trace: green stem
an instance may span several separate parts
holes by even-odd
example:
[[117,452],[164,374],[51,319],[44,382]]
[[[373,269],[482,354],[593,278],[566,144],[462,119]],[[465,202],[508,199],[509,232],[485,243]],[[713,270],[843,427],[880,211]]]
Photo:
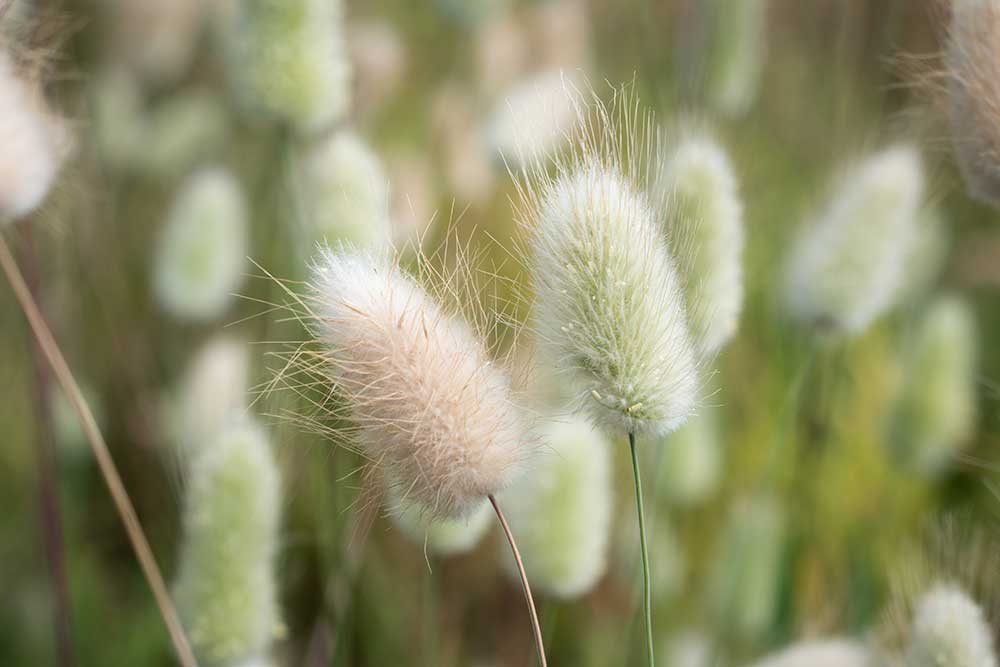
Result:
[[654,667],[655,663],[652,622],[652,598],[651,581],[646,534],[641,481],[636,448],[635,434],[631,431],[628,435],[635,486],[636,501],[644,581],[644,610],[648,663],[649,667]]

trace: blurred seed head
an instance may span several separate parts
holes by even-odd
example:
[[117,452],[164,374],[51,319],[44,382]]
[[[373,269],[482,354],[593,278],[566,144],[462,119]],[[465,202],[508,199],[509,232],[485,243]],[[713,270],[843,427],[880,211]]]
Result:
[[[606,570],[613,501],[608,443],[589,423],[577,416],[567,421],[552,421],[545,424],[541,434],[545,449],[518,483],[505,492],[500,501],[521,552],[529,579],[535,587],[561,598],[572,598],[585,594],[595,586]],[[517,575],[512,556],[506,555],[504,561],[508,574],[515,580]]]
[[[683,293],[675,260],[668,254],[659,222],[668,203],[656,201],[657,193],[650,185],[659,168],[645,150],[651,145],[647,127],[631,107],[609,110],[599,103],[592,109],[576,106],[582,130],[573,136],[574,154],[556,161],[553,171],[545,161],[535,161],[531,171],[521,171],[522,219],[528,234],[527,247],[532,273],[536,327],[542,350],[572,379],[578,403],[600,424],[612,432],[668,432],[677,428],[694,410],[700,386],[699,361],[688,327]],[[584,121],[586,110],[596,112],[595,120]],[[624,97],[614,104],[630,105]]]
[[510,4],[510,0],[435,0],[435,5],[442,14],[452,19],[471,26],[481,24],[501,12]]
[[785,539],[785,513],[775,500],[765,496],[753,496],[741,499],[731,509],[715,558],[710,575],[710,596],[716,627],[723,636],[749,641],[756,639],[770,627],[778,607],[778,598]]
[[170,83],[182,77],[190,67],[212,3],[201,0],[172,0],[168,2],[157,0],[104,0],[106,16],[111,25],[111,38],[117,50],[115,58],[143,77],[158,83]]
[[304,244],[307,253],[313,252],[318,244],[349,242],[361,247],[386,247],[390,241],[389,190],[387,177],[377,156],[361,137],[349,130],[339,130],[313,144],[301,158],[298,171],[305,219]]
[[951,17],[944,57],[945,98],[956,160],[970,195],[995,206],[1000,206],[1000,4],[994,0],[950,0]]
[[831,639],[829,640],[813,640],[801,642],[785,649],[756,663],[757,667],[876,667],[876,660],[870,651],[860,642],[844,639]]
[[664,649],[660,653],[666,657],[666,664],[672,667],[712,667],[712,647],[708,638],[701,632],[688,630],[671,636],[666,640]]
[[289,124],[302,134],[316,134],[328,129],[343,118],[349,110],[352,76],[343,29],[343,9],[341,0],[245,0],[234,5],[234,11],[227,16],[223,30],[230,82],[237,99],[250,115],[261,115]]
[[980,606],[963,591],[953,585],[941,584],[927,592],[919,601],[912,627],[912,633],[906,655],[905,667],[995,667],[997,663],[992,630]]
[[708,95],[711,105],[725,116],[736,117],[744,115],[755,102],[759,92],[761,76],[766,57],[768,0],[743,0],[739,2],[727,2],[723,0],[715,0],[709,4],[714,28],[710,41],[712,51],[709,55],[708,80]]
[[913,247],[917,217],[923,192],[923,171],[917,151],[909,146],[897,145],[873,154],[849,172],[833,193],[819,217],[802,229],[788,259],[785,290],[786,306],[794,316],[815,325],[849,335],[859,334],[898,300],[905,276],[903,272]]
[[713,412],[706,407],[692,416],[678,429],[663,440],[661,462],[658,470],[657,489],[670,504],[682,507],[691,507],[704,502],[718,488],[722,471],[722,444],[719,437],[717,419]]
[[975,322],[968,305],[957,296],[940,297],[929,305],[918,324],[912,341],[904,357],[904,378],[893,421],[892,441],[905,464],[925,474],[936,474],[947,466],[974,432],[977,400],[976,392],[977,352],[978,345]]
[[171,428],[173,438],[182,449],[182,453],[194,455],[207,442],[211,441],[236,419],[245,417],[249,387],[249,356],[246,344],[227,337],[219,336],[209,341],[200,348],[189,365],[180,384],[175,390],[169,404],[167,422]]
[[255,424],[244,422],[220,433],[193,458],[186,492],[179,571],[175,592],[178,608],[197,656],[205,665],[228,665],[243,660],[266,657],[269,645],[282,632],[274,575],[274,558],[276,553],[280,518],[280,478],[265,435]]
[[248,250],[247,214],[242,189],[233,175],[223,168],[211,167],[195,172],[183,184],[170,209],[157,249],[154,280],[155,293],[162,307],[173,316],[187,320],[208,320],[221,316],[230,304],[232,293],[241,283]]
[[[394,524],[414,543],[425,547],[428,552],[442,556],[449,556],[463,554],[473,550],[479,543],[490,525],[493,512],[489,503],[484,501],[474,508],[468,517],[458,519],[434,518],[419,503],[398,499],[393,501],[389,514]],[[395,495],[399,490],[399,486],[391,486],[389,495]]]
[[672,250],[684,274],[690,327],[702,355],[709,356],[718,351],[736,332],[743,303],[743,281],[742,258],[744,244],[743,209],[733,168],[724,149],[707,135],[689,132],[681,139],[665,162],[662,185],[673,199],[673,218],[669,223],[673,232],[668,238],[673,242]]
[[511,384],[502,367],[489,358],[486,348],[467,323],[450,313],[386,256],[347,249],[324,249],[314,264],[312,283],[313,334],[323,347],[317,361],[346,405],[345,419],[351,425],[339,434],[397,486],[400,499],[423,504],[430,517],[461,518],[473,512],[488,494],[496,494],[509,484],[527,457],[524,420],[515,406]]
[[528,61],[529,51],[528,39],[518,13],[508,11],[495,15],[479,29],[475,43],[476,71],[476,84],[485,95],[493,96],[509,85],[524,71]]
[[568,143],[575,126],[580,119],[575,90],[583,81],[579,71],[564,72],[558,69],[549,69],[537,73],[516,83],[506,94],[502,94],[487,122],[484,132],[486,142],[497,157],[516,167],[532,164],[545,159]]
[[364,118],[382,107],[397,91],[407,71],[408,59],[407,49],[397,29],[390,22],[379,20],[366,20],[351,23],[348,29],[348,37],[351,57],[356,73],[355,109],[359,118]]
[[17,70],[14,60],[0,42],[0,99],[4,100],[0,108],[0,174],[0,224],[21,218],[39,206],[51,188],[62,164],[72,149],[72,137],[65,121],[50,111],[42,93],[40,83],[24,78]]

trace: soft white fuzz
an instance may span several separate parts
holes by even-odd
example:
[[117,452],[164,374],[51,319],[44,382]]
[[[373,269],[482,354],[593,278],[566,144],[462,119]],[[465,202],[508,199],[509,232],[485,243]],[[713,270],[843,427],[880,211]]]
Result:
[[658,223],[663,212],[656,209],[632,177],[612,161],[591,153],[570,169],[535,186],[531,245],[537,326],[543,346],[578,387],[578,397],[597,421],[613,432],[668,432],[680,425],[695,408],[699,380],[698,363],[685,316],[684,298],[675,266],[662,241]]
[[707,637],[702,633],[695,631],[685,631],[668,638],[664,644],[664,649],[661,653],[666,657],[665,663],[671,667],[713,667],[712,657],[712,647]]
[[350,242],[361,247],[384,247],[389,243],[390,237],[388,180],[379,161],[370,147],[355,132],[344,130],[333,133],[315,144],[301,159],[300,172],[308,251],[312,253],[318,243]]
[[171,208],[157,248],[155,271],[155,292],[163,308],[180,319],[207,320],[221,315],[230,303],[232,293],[241,283],[248,253],[247,216],[242,189],[233,175],[222,168],[206,168],[195,173],[184,183]]
[[192,461],[186,494],[183,525],[184,534],[175,596],[188,636],[199,659],[204,665],[227,665],[241,660],[265,657],[270,643],[281,631],[273,568],[280,520],[280,483],[279,474],[263,432],[251,423],[243,423],[221,433],[206,445]]
[[757,98],[766,54],[768,0],[742,0],[738,2],[729,2],[725,0],[712,0],[709,4],[715,28],[711,41],[712,47],[708,76],[709,99],[717,110],[728,116],[740,116],[746,113]]
[[787,306],[795,316],[817,325],[850,334],[858,334],[895,302],[904,278],[903,269],[912,250],[923,189],[923,172],[919,156],[913,147],[898,145],[876,153],[854,168],[834,191],[821,215],[803,229],[789,259],[786,289]]
[[189,453],[213,438],[234,420],[245,416],[248,399],[249,356],[246,344],[229,338],[218,337],[205,344],[198,352],[190,364],[169,406],[169,424],[175,439]]
[[671,504],[686,507],[697,505],[707,499],[718,487],[721,475],[722,461],[722,445],[720,441],[716,417],[709,408],[703,407],[698,414],[693,416],[677,430],[664,438],[661,462],[657,474],[656,491]]
[[862,644],[852,640],[834,639],[832,640],[817,640],[802,642],[783,650],[756,663],[756,667],[875,667],[875,660],[871,652]]
[[248,113],[266,115],[287,123],[303,133],[316,133],[328,128],[344,116],[349,107],[352,76],[342,24],[342,0],[243,0],[235,5],[233,14],[225,27],[229,73],[234,91]]
[[906,667],[996,667],[997,661],[993,638],[993,630],[988,623],[981,608],[964,592],[955,586],[939,585],[924,595],[920,600],[917,607],[905,660]]
[[312,284],[315,306],[314,334],[322,345],[326,373],[344,399],[351,428],[347,433],[348,441],[398,484],[401,499],[421,503],[431,516],[459,518],[471,514],[487,495],[505,489],[525,457],[524,422],[514,406],[511,386],[503,370],[489,358],[485,348],[465,323],[446,311],[389,259],[374,253],[324,249],[314,265]]
[[[468,517],[459,519],[434,518],[420,504],[397,499],[390,508],[390,516],[394,523],[411,541],[426,548],[428,552],[442,556],[448,556],[467,553],[476,547],[492,523],[493,511],[488,501],[481,502]],[[392,487],[391,495],[398,493],[398,487]]]
[[976,377],[977,339],[975,321],[967,304],[958,297],[940,297],[929,305],[917,327],[914,339],[905,356],[904,380],[894,420],[893,436],[906,462],[925,473],[934,473],[949,463],[974,431],[976,415]]
[[21,78],[11,57],[0,47],[0,148],[0,225],[25,216],[39,206],[49,191],[63,162],[71,148],[71,136],[65,122],[48,109],[39,85]]
[[756,638],[770,626],[777,610],[782,555],[784,550],[785,518],[781,507],[771,498],[764,496],[743,498],[731,510],[722,540],[717,549],[711,581],[711,596],[717,629],[727,636],[735,636],[746,640]]
[[970,195],[996,206],[1000,206],[1000,3],[996,0],[951,0],[951,21],[944,58],[946,90],[945,95],[956,159]]
[[[503,495],[501,502],[523,557],[528,577],[533,586],[562,598],[571,598],[587,593],[605,573],[613,502],[608,443],[586,420],[576,417],[567,422],[547,422],[542,433],[544,451],[519,482]],[[512,557],[508,555],[504,560],[511,578],[518,578]]]
[[515,84],[506,94],[502,95],[486,127],[486,140],[494,152],[512,165],[530,164],[551,154],[566,144],[573,128],[579,119],[574,98],[576,89],[582,82],[582,76],[577,72],[564,72],[558,69],[543,71]]
[[703,355],[711,355],[720,349],[735,333],[743,303],[743,279],[742,258],[744,246],[743,206],[739,196],[737,180],[728,156],[722,147],[705,134],[688,133],[674,149],[664,165],[663,184],[673,201],[674,207],[669,238],[673,243],[672,250],[684,273],[690,327]]

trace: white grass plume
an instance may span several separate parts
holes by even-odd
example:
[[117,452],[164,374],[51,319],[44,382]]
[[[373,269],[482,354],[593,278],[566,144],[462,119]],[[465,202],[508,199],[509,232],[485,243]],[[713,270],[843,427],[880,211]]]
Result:
[[904,377],[893,420],[893,442],[904,463],[925,474],[935,474],[951,463],[974,432],[977,408],[976,383],[976,364],[978,343],[975,321],[968,304],[956,296],[943,296],[930,303],[917,325],[914,337],[904,356]]
[[673,253],[684,272],[690,327],[703,355],[711,355],[720,349],[734,334],[738,326],[744,295],[742,257],[744,248],[743,204],[739,196],[737,180],[729,158],[724,149],[705,132],[688,130],[672,150],[663,168],[663,185],[673,202],[673,220],[669,221],[673,232],[667,236],[673,242]]
[[222,167],[204,168],[191,175],[183,185],[170,209],[157,249],[154,280],[155,293],[164,309],[179,319],[208,320],[221,315],[230,304],[232,292],[241,284],[248,249],[247,213],[241,187],[235,177]]
[[346,404],[344,416],[350,425],[341,435],[399,486],[399,497],[421,503],[433,517],[460,518],[472,512],[488,494],[495,494],[507,486],[526,458],[525,421],[514,405],[511,384],[502,367],[493,361],[468,324],[446,310],[387,256],[345,248],[338,250],[324,249],[314,265],[312,284],[313,334],[325,349],[319,353],[318,363]]
[[905,660],[905,667],[996,667],[997,663],[992,630],[980,606],[959,588],[952,585],[942,584],[928,591],[920,600],[917,607]]
[[50,111],[43,97],[40,85],[22,77],[17,70],[13,59],[0,41],[0,109],[0,185],[0,225],[25,216],[39,206],[51,188],[61,166],[72,147],[71,135],[65,121]]
[[1000,3],[995,0],[947,0],[952,12],[944,56],[944,101],[946,105],[956,160],[970,195],[995,206],[1000,206]]
[[[428,552],[442,556],[450,556],[466,553],[474,549],[485,535],[493,517],[493,510],[487,501],[481,502],[468,517],[459,519],[435,518],[418,503],[395,498],[389,508],[389,517],[406,537],[417,545],[425,547]],[[390,497],[396,496],[400,490],[398,486],[390,487]]]
[[391,237],[389,214],[389,191],[387,178],[375,153],[356,133],[341,129],[314,143],[301,158],[299,172],[306,218],[305,229],[306,245],[311,253],[318,243],[350,242],[362,247],[386,247]]
[[789,258],[786,275],[786,305],[793,315],[810,323],[850,335],[860,333],[898,299],[904,276],[903,271],[913,247],[924,180],[920,158],[915,149],[906,145],[895,145],[871,155],[852,170],[834,191],[821,215],[802,230]]
[[876,661],[871,651],[860,642],[845,639],[806,640],[793,645],[771,656],[765,658],[755,663],[755,667],[876,667]]
[[344,117],[349,108],[352,73],[343,28],[343,8],[341,0],[245,0],[234,4],[235,10],[224,27],[225,49],[231,86],[243,109],[252,115],[262,115],[287,123],[303,134],[315,134],[325,130]]
[[520,171],[521,219],[528,233],[526,255],[532,272],[535,320],[541,347],[574,381],[578,399],[596,421],[614,432],[668,432],[679,426],[695,408],[699,386],[699,362],[689,330],[677,267],[662,239],[661,220],[669,216],[669,203],[660,198],[652,182],[659,170],[656,136],[650,130],[650,120],[631,108],[628,94],[620,93],[609,108],[598,102],[588,106],[576,101],[580,129],[571,136],[572,154],[554,159],[554,170],[544,160]]
[[264,433],[250,421],[221,432],[193,458],[186,494],[180,567],[175,593],[179,609],[193,648],[204,665],[222,665],[266,655],[270,643],[281,631],[273,567],[280,519],[280,478]]
[[[608,442],[581,416],[566,421],[552,421],[545,424],[541,435],[547,450],[538,457],[522,479],[508,490],[501,499],[524,560],[529,579],[534,586],[562,598],[572,598],[586,593],[597,583],[606,570],[613,501]],[[504,558],[508,574],[516,580],[517,574],[512,557]]]

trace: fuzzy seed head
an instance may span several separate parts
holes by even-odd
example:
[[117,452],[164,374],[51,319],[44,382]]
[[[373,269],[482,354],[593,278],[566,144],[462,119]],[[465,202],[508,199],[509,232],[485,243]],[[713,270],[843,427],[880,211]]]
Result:
[[876,662],[870,651],[864,645],[852,640],[834,639],[832,640],[817,640],[802,642],[764,659],[757,663],[757,667],[875,667]]
[[49,191],[64,160],[70,152],[72,143],[70,132],[64,121],[49,111],[39,87],[21,78],[12,59],[0,46],[0,119],[0,195],[0,224],[21,218],[38,207]]
[[658,489],[672,504],[683,507],[695,506],[707,499],[718,487],[721,475],[722,461],[722,445],[715,416],[705,408],[693,416],[676,431],[667,436],[663,442],[664,449],[659,470]]
[[388,182],[378,159],[369,146],[355,133],[346,130],[336,132],[314,145],[302,159],[301,170],[307,229],[306,234],[310,253],[319,243],[349,242],[360,247],[386,247],[390,238]]
[[663,184],[674,201],[675,209],[670,240],[674,242],[672,250],[683,270],[691,330],[702,354],[708,356],[719,350],[736,332],[743,301],[743,281],[742,258],[744,243],[743,208],[735,175],[727,155],[722,147],[706,136],[690,135],[678,145],[664,166]]
[[512,165],[530,164],[550,155],[566,144],[574,125],[579,120],[572,91],[581,82],[579,73],[566,72],[556,69],[543,71],[515,84],[511,90],[501,98],[488,123],[486,130],[486,141],[495,153]]
[[997,660],[993,643],[992,631],[984,616],[982,609],[963,591],[953,586],[939,585],[924,595],[917,608],[905,662],[906,667],[996,667]]
[[329,378],[346,402],[350,442],[399,485],[400,498],[421,504],[434,517],[461,518],[473,512],[487,495],[497,493],[508,485],[525,457],[524,424],[513,404],[512,391],[506,374],[488,355],[467,324],[446,312],[416,283],[385,257],[347,249],[336,251],[325,249],[315,264],[312,284],[316,306],[315,337],[327,347],[323,354]]
[[953,0],[950,4],[952,13],[944,59],[947,109],[956,159],[970,195],[995,206],[1000,206],[1000,3],[995,0]]
[[[562,598],[573,598],[587,593],[604,574],[606,567],[613,500],[608,443],[586,420],[576,417],[567,422],[549,422],[541,435],[547,451],[540,455],[522,479],[503,495],[501,503],[522,554],[529,580],[540,589]],[[517,576],[512,557],[506,556],[504,561],[512,578]]]
[[251,114],[264,115],[289,124],[301,133],[312,134],[320,132],[342,118],[348,112],[352,74],[343,33],[341,0],[245,0],[239,2],[226,27],[228,66],[232,87],[245,110]]
[[180,567],[175,593],[179,609],[193,647],[201,662],[207,665],[226,665],[247,659],[264,657],[270,643],[281,631],[273,569],[280,518],[279,474],[263,432],[250,422],[239,424],[220,434],[193,459],[186,494]]
[[434,518],[418,503],[397,500],[389,515],[397,527],[415,544],[425,546],[428,552],[443,556],[457,555],[469,552],[476,547],[491,524],[492,508],[488,502],[481,502],[467,518],[451,519]]
[[668,432],[680,425],[695,408],[698,382],[697,360],[687,326],[682,293],[675,266],[658,236],[657,215],[645,197],[622,173],[592,162],[547,184],[539,199],[532,245],[539,332],[554,359],[569,372],[579,389],[583,403],[597,422],[614,432]]
[[909,146],[895,146],[871,156],[852,171],[836,191],[819,218],[802,230],[790,257],[787,270],[786,303],[791,313],[802,320],[847,334],[859,334],[898,299],[904,276],[903,270],[913,248],[917,217],[923,191],[923,173],[918,153]]
[[738,3],[716,0],[710,3],[715,26],[712,42],[713,50],[710,60],[709,83],[709,98],[715,108],[726,116],[737,117],[745,114],[757,98],[766,54],[768,1],[764,0],[742,0]]
[[247,214],[242,189],[232,174],[222,168],[206,168],[195,173],[185,182],[172,205],[158,246],[155,269],[155,291],[162,307],[177,318],[193,320],[207,320],[220,316],[229,305],[232,293],[241,284],[247,251]]
[[234,420],[245,415],[247,402],[249,367],[249,355],[245,344],[232,339],[219,337],[208,342],[199,350],[186,372],[182,382],[171,402],[168,420],[172,427],[174,439],[186,452],[194,452],[196,447],[203,447],[205,442],[213,439]]
[[967,304],[956,297],[941,297],[930,305],[918,327],[915,338],[906,358],[905,380],[894,420],[894,439],[908,463],[925,473],[937,472],[950,461],[974,430],[976,415],[976,358],[977,340],[975,322]]

